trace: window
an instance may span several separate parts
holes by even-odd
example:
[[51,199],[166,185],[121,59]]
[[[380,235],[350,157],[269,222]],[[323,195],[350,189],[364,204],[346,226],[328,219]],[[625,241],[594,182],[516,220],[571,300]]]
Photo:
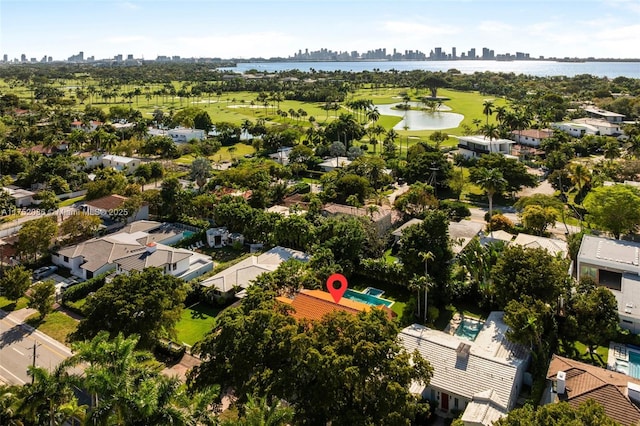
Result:
[[454,408],[457,409],[459,408],[459,400],[458,398],[454,398]]
[[622,275],[620,272],[615,272],[603,270],[599,270],[599,276],[598,283],[612,290],[621,291],[621,287]]
[[633,322],[629,320],[622,320],[623,323],[632,324],[633,324]]
[[64,256],[63,258],[64,262],[69,262],[69,258],[68,256]]
[[583,265],[585,264],[581,265],[580,274],[581,278],[583,276],[588,276],[592,278],[597,281],[597,268],[589,265]]

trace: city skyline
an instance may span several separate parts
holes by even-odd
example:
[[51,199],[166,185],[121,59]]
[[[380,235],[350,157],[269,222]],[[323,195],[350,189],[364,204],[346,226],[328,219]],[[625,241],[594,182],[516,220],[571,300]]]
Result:
[[400,0],[391,4],[381,0],[330,0],[322,2],[307,0],[272,1],[268,0],[157,1],[71,0],[45,1],[37,0],[5,0],[0,3],[0,52],[11,60],[26,55],[28,59],[52,56],[54,60],[64,60],[80,51],[97,59],[107,59],[119,54],[132,55],[136,58],[155,59],[159,56],[241,58],[264,57],[288,57],[301,50],[367,51],[382,48],[388,51],[422,51],[428,55],[437,46],[449,53],[454,46],[460,52],[487,47],[501,53],[528,52],[532,58],[553,57],[640,58],[640,0],[544,1],[521,1],[517,2],[461,0],[442,2],[427,0]]

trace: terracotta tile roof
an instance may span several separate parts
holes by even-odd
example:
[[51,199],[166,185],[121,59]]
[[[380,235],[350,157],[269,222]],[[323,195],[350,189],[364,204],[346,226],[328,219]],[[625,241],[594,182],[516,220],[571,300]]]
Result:
[[[341,311],[356,315],[360,312],[365,312],[371,310],[373,306],[343,298],[337,303],[335,303],[330,293],[319,290],[303,290],[292,299],[284,297],[278,297],[277,299],[282,302],[290,305],[296,310],[290,314],[298,320],[304,319],[309,320],[321,320],[323,316],[331,312],[337,311]],[[385,310],[391,318],[392,311],[387,308]]]
[[109,210],[116,209],[122,205],[127,198],[121,195],[113,194],[93,200],[87,201],[83,203],[94,208],[104,210]]
[[539,139],[545,139],[551,137],[554,131],[550,129],[527,129],[520,131],[513,131],[512,134],[517,135],[523,137],[529,137]]
[[553,355],[547,374],[547,379],[554,381],[558,372],[563,370],[566,374],[566,393],[557,397],[561,401],[566,401],[575,407],[589,399],[593,399],[604,407],[606,413],[609,417],[623,425],[637,425],[640,421],[640,409],[629,400],[627,386],[629,382],[640,386],[640,381],[624,374],[608,370],[577,361],[555,355]]

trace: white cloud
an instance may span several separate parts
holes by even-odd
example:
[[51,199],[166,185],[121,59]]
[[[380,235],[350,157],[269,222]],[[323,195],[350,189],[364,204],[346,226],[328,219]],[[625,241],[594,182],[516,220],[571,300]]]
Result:
[[488,33],[498,33],[502,34],[506,36],[510,32],[514,31],[514,27],[506,23],[498,21],[481,21],[477,28],[481,31]]
[[451,35],[459,33],[460,29],[453,26],[431,25],[422,24],[408,21],[388,21],[383,23],[383,28],[389,32],[399,35],[403,35],[417,37],[421,38],[426,37],[442,35]]
[[606,7],[609,7],[622,10],[626,12],[632,12],[630,13],[640,14],[640,0],[604,0],[603,2]]
[[144,36],[133,35],[129,36],[121,36],[109,37],[104,40],[105,42],[113,44],[126,44],[138,42],[143,42],[149,40],[149,38]]

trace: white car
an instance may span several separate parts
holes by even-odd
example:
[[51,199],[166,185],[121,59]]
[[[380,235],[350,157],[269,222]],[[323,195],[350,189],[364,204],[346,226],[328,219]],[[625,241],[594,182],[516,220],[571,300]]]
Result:
[[54,265],[50,266],[48,266],[39,268],[34,271],[33,276],[34,280],[39,280],[43,278],[53,274],[54,273],[58,270],[58,267]]

